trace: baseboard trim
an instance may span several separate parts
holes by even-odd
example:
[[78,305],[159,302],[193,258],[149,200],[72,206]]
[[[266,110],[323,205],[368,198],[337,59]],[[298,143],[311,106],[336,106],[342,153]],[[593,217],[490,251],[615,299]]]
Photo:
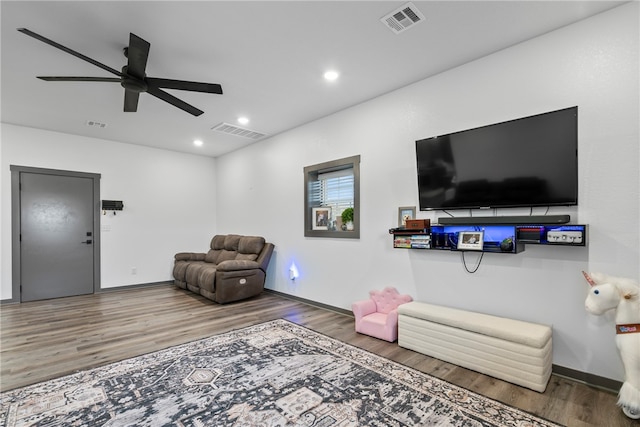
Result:
[[[173,285],[173,280],[171,281],[153,282],[140,284],[128,285],[121,286],[110,288],[101,288],[94,292],[94,294],[106,293],[120,291],[129,290],[137,288],[143,288],[156,286],[160,286]],[[0,300],[0,305],[11,304],[22,304],[18,299],[11,298],[13,299],[6,299]]]
[[[604,377],[553,364],[552,367],[552,373],[559,376],[605,390],[617,393],[622,385],[622,382]],[[276,294],[282,297],[304,303],[313,306],[325,309],[353,317],[353,313],[350,311],[315,301],[288,294],[274,290],[265,288],[265,292]]]
[[553,364],[552,367],[552,373],[561,377],[564,377],[591,386],[616,393],[620,390],[623,382],[584,372],[561,366]]
[[263,290],[269,293],[277,294],[282,297],[304,303],[313,306],[321,308],[335,312],[353,317],[353,313],[351,311],[325,304],[315,301],[288,294],[278,291],[266,288]]
[[10,299],[4,299],[0,300],[0,305],[19,304],[20,304],[20,301],[18,299],[12,298]]
[[153,282],[138,284],[127,285],[115,287],[107,288],[102,288],[97,291],[96,294],[101,293],[117,292],[118,291],[129,290],[139,288],[144,288],[158,286],[165,286],[174,284],[173,280],[169,281]]

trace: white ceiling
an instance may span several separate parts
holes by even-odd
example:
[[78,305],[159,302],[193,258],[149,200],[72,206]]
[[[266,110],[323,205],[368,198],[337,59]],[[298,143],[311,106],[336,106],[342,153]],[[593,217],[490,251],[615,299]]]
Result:
[[[407,2],[393,1],[21,1],[1,1],[1,122],[216,157],[255,142],[249,139],[214,132],[210,129],[223,121],[240,127],[236,120],[241,114],[251,119],[246,128],[272,136],[513,45],[625,3],[613,1],[412,1],[427,20],[399,34],[394,34],[379,19]],[[34,78],[39,75],[115,77],[97,67],[15,30],[24,27],[118,70],[127,62],[121,50],[127,45],[130,31],[151,43],[147,69],[148,76],[222,84],[224,95],[166,90],[205,112],[197,118],[148,94],[141,94],[137,113],[123,113],[124,90],[116,83],[46,82]],[[330,84],[321,77],[329,67],[340,71],[340,79]],[[104,128],[86,126],[88,120],[107,124]],[[196,137],[205,142],[201,148],[191,144]]]

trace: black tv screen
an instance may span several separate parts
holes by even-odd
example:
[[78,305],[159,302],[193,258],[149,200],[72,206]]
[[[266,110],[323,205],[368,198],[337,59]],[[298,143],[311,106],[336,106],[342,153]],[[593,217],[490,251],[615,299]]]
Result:
[[511,207],[559,206],[576,205],[578,192],[577,123],[577,106],[416,141],[417,170],[420,210],[473,209]]

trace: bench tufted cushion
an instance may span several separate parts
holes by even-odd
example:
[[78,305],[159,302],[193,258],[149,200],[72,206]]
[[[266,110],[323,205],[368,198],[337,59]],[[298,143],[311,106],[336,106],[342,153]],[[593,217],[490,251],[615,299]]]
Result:
[[536,348],[543,348],[551,338],[552,330],[549,326],[479,313],[414,301],[408,304],[401,305],[398,309],[398,313],[417,318],[422,319],[456,328],[502,339]]

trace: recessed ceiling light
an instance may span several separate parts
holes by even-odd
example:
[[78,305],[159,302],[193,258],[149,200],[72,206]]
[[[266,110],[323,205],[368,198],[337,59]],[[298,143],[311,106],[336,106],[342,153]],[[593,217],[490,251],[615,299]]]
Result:
[[204,141],[200,140],[197,139],[193,141],[194,145],[198,146],[202,146]]
[[246,117],[239,117],[237,120],[239,124],[245,125],[249,123],[249,119]]
[[339,73],[336,71],[331,70],[324,73],[324,78],[329,81],[334,81],[339,77]]

